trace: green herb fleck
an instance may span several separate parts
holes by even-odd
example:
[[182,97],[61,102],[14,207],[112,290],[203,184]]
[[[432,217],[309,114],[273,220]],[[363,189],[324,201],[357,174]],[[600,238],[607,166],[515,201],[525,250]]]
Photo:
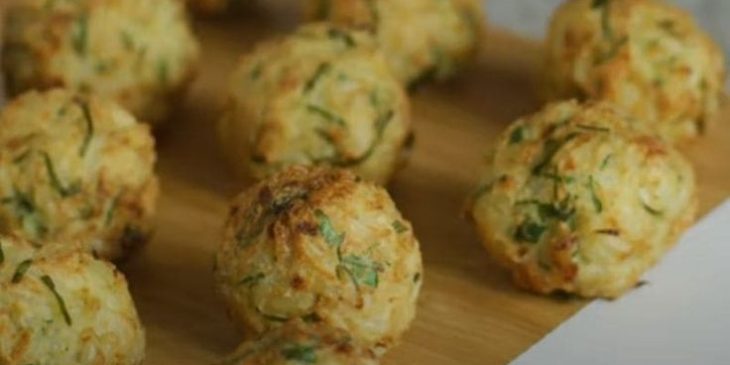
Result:
[[329,245],[337,247],[341,245],[344,241],[345,233],[338,233],[335,229],[329,217],[322,211],[318,209],[314,212],[317,219],[319,227],[319,231]]
[[316,350],[314,346],[299,345],[295,345],[290,347],[285,348],[280,352],[287,360],[291,360],[298,361],[304,363],[311,364],[315,364],[317,361]]
[[598,132],[605,132],[607,133],[611,131],[609,128],[602,127],[589,125],[579,124],[576,127],[584,130]]
[[308,111],[314,114],[318,115],[327,121],[343,126],[347,125],[346,124],[345,119],[319,106],[312,104],[308,104],[306,107]]
[[358,288],[361,284],[376,288],[377,288],[379,283],[379,273],[382,269],[381,265],[372,261],[366,257],[354,255],[349,255],[342,258],[340,265],[351,277]]
[[518,226],[514,234],[514,237],[517,241],[531,243],[537,243],[547,229],[545,225],[534,222],[528,219]]
[[521,143],[524,139],[524,129],[522,126],[515,128],[511,134],[510,133],[509,143],[512,144],[516,144]]
[[107,228],[112,222],[121,197],[122,193],[118,193],[111,202],[107,211],[105,215],[105,219],[104,223]]
[[664,212],[658,209],[652,207],[646,203],[642,201],[641,203],[644,209],[650,214],[656,217],[662,217],[664,213]]
[[13,159],[13,164],[19,164],[26,160],[30,155],[31,154],[31,150],[26,150],[26,151],[22,153]]
[[85,56],[87,51],[88,45],[88,27],[89,17],[87,13],[82,13],[76,22],[74,29],[72,33],[72,41],[73,47],[77,54],[81,56]]
[[14,275],[12,277],[11,282],[15,284],[20,282],[23,278],[25,274],[28,270],[32,264],[32,260],[31,259],[27,259],[27,260],[22,261],[16,268]]
[[157,77],[159,82],[163,85],[167,85],[169,80],[169,66],[168,62],[164,59],[160,59],[159,61],[158,59],[157,70]]
[[421,273],[420,272],[415,274],[414,274],[413,278],[413,282],[416,283],[418,283],[420,281],[421,277]]
[[249,75],[250,80],[255,81],[259,79],[263,71],[263,65],[262,63],[258,63],[250,70]]
[[541,174],[546,167],[550,165],[555,155],[559,152],[561,148],[573,139],[577,137],[580,133],[575,132],[568,135],[560,140],[553,139],[551,138],[546,141],[543,153],[541,157],[532,169],[532,173],[535,175]]
[[330,28],[328,31],[328,36],[332,39],[336,40],[341,41],[349,48],[355,47],[356,43],[352,36],[346,31],[341,30],[336,28]]
[[597,187],[597,185],[592,175],[589,178],[589,187],[591,194],[593,204],[595,209],[598,214],[602,213],[603,209],[603,204],[601,200],[599,198],[596,191]]
[[265,274],[261,273],[257,273],[255,274],[249,275],[240,280],[240,281],[236,284],[240,286],[257,285],[265,276]]
[[408,231],[408,229],[402,222],[398,220],[394,220],[392,223],[392,225],[395,231],[399,234]]
[[57,291],[54,283],[52,279],[46,275],[41,276],[41,280],[45,285],[53,294],[57,301],[62,314],[67,325],[70,326],[72,325],[72,321],[68,311],[64,300]]
[[5,204],[12,204],[17,215],[20,219],[24,230],[39,238],[43,236],[47,233],[48,228],[43,224],[37,211],[36,206],[32,198],[15,187],[13,189],[13,196],[0,200],[0,203]]
[[322,321],[322,318],[315,312],[308,314],[301,317],[304,322],[307,323],[318,323]]
[[304,89],[305,94],[310,91],[315,87],[317,83],[321,78],[323,76],[331,69],[331,63],[325,62],[319,65],[316,70],[314,74],[305,84]]
[[81,189],[78,182],[65,187],[61,182],[54,167],[53,163],[47,152],[43,152],[42,156],[43,156],[47,172],[50,178],[52,184],[55,190],[57,190],[60,195],[65,198],[70,197],[79,193]]
[[603,170],[607,167],[610,161],[613,157],[613,155],[612,154],[608,154],[604,159],[601,164],[600,169]]
[[134,40],[133,36],[127,31],[125,30],[120,33],[120,39],[125,49],[129,51],[133,51],[134,49]]
[[84,121],[86,125],[86,132],[81,147],[80,145],[79,153],[81,157],[85,156],[87,152],[94,134],[94,124],[88,101],[78,98],[74,100],[79,107],[82,111]]
[[394,112],[390,110],[378,118],[375,123],[376,135],[368,148],[361,156],[349,159],[338,161],[335,164],[342,167],[348,167],[357,165],[368,159],[374,152],[376,147],[379,145],[382,140],[385,130],[394,116]]

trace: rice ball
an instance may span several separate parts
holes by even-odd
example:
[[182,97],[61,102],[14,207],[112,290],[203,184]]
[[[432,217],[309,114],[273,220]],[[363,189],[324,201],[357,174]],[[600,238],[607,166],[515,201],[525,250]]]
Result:
[[145,335],[127,286],[125,278],[112,265],[68,245],[51,243],[38,248],[28,241],[14,236],[0,236],[0,324],[0,364],[19,364],[134,365],[141,364],[144,357]]
[[575,97],[613,102],[651,125],[653,129],[671,142],[684,142],[700,135],[719,109],[726,73],[723,52],[696,23],[689,14],[664,1],[648,0],[574,0],[567,2],[557,10],[552,20],[546,45],[545,92],[549,99],[555,100]]
[[8,104],[0,115],[0,226],[0,234],[14,232],[22,235],[39,245],[46,240],[62,242],[80,241],[94,254],[107,259],[121,258],[135,247],[145,242],[150,234],[158,195],[158,184],[154,169],[155,158],[154,141],[147,126],[136,122],[133,116],[112,102],[59,89],[45,92],[28,92]]
[[188,22],[184,5],[179,0],[86,0],[66,1],[25,0],[11,2],[8,6],[5,26],[2,63],[7,89],[12,96],[30,89],[46,89],[56,87],[64,87],[90,94],[94,93],[113,99],[128,109],[142,121],[157,125],[167,117],[192,77],[197,64],[199,49]]
[[422,267],[419,246],[410,225],[400,214],[384,188],[361,180],[346,170],[295,166],[285,170],[254,186],[234,200],[224,231],[223,242],[218,252],[215,273],[218,288],[228,307],[231,316],[250,339],[290,321],[300,319],[344,330],[356,340],[379,353],[396,344],[415,316],[417,298],[421,287]]
[[243,343],[235,352],[217,365],[296,365],[300,364],[331,365],[375,365],[379,363],[374,353],[359,345],[346,332],[318,324],[308,324],[301,321],[296,321],[275,329],[256,340]]
[[366,179],[384,184],[401,164],[410,141],[411,129],[409,102],[401,86],[392,76],[369,35],[364,32],[348,30],[325,24],[315,24],[301,28],[289,36],[262,44],[242,59],[231,79],[228,104],[219,125],[220,141],[227,156],[238,172],[260,180],[292,164],[319,165],[349,168]]
[[484,17],[480,0],[308,0],[306,12],[309,19],[327,20],[340,25],[368,29],[374,34],[387,59],[389,65],[398,79],[413,88],[433,79],[442,80],[452,75],[476,53],[483,30]]
[[488,158],[481,184],[472,199],[471,214],[488,252],[500,263],[509,269],[520,286],[541,293],[562,292],[587,297],[617,297],[637,284],[645,271],[656,263],[673,245],[680,234],[693,222],[696,212],[696,187],[693,169],[681,154],[638,122],[631,119],[608,104],[582,105],[572,101],[550,105],[534,115],[518,120],[500,137],[495,149]]

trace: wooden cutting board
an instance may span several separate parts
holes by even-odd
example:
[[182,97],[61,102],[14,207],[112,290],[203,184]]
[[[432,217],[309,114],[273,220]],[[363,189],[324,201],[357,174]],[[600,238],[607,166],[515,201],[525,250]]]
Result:
[[[453,81],[428,87],[412,98],[417,142],[410,164],[397,177],[389,189],[402,211],[413,223],[422,246],[426,271],[417,320],[401,345],[386,356],[384,364],[482,365],[507,363],[586,303],[582,301],[537,296],[515,289],[507,275],[490,262],[469,225],[462,218],[462,203],[478,177],[482,156],[505,126],[517,117],[535,111],[540,105],[532,90],[540,59],[540,46],[499,31],[490,31],[478,62]],[[123,266],[147,330],[148,342],[147,365],[179,364],[208,364],[234,349],[240,338],[227,319],[224,308],[214,292],[212,272],[213,254],[219,242],[219,234],[227,209],[227,201],[247,185],[233,179],[218,153],[213,131],[225,93],[227,77],[239,56],[259,40],[297,25],[292,15],[278,15],[260,9],[248,15],[198,22],[197,28],[203,47],[203,65],[185,103],[158,137],[159,164],[162,186],[156,238]],[[701,210],[703,215],[730,195],[730,110],[726,109],[710,137],[687,150],[697,168],[701,190]],[[289,7],[278,7],[285,13],[291,13]]]

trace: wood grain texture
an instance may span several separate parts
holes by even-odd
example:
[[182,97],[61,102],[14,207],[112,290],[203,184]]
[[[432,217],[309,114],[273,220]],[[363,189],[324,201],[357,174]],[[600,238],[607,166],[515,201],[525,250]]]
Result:
[[[541,53],[538,46],[497,31],[491,31],[479,60],[455,81],[428,87],[413,97],[417,142],[410,164],[401,172],[389,188],[400,209],[413,223],[422,245],[426,271],[418,318],[401,346],[389,353],[383,364],[456,365],[505,364],[582,306],[585,302],[536,296],[514,288],[506,274],[491,263],[461,213],[464,199],[476,181],[483,154],[511,120],[540,108],[532,87]],[[214,291],[212,272],[213,257],[227,208],[227,201],[247,185],[233,180],[216,148],[213,131],[226,88],[227,76],[241,53],[249,50],[256,41],[294,26],[294,21],[255,12],[245,17],[201,22],[197,29],[203,44],[203,65],[187,99],[158,138],[159,165],[162,187],[156,239],[123,266],[147,329],[148,343],[147,364],[208,364],[233,349],[240,340]],[[710,137],[687,150],[698,169],[703,214],[730,195],[730,110],[726,110]]]

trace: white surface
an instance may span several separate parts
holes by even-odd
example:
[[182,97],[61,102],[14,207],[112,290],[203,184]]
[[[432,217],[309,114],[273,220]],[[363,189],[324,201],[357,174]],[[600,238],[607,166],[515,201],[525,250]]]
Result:
[[512,365],[540,364],[583,365],[651,365],[730,364],[730,200],[721,206],[687,233],[676,248],[668,254],[662,262],[645,276],[646,284],[614,302],[594,301],[514,361]]

